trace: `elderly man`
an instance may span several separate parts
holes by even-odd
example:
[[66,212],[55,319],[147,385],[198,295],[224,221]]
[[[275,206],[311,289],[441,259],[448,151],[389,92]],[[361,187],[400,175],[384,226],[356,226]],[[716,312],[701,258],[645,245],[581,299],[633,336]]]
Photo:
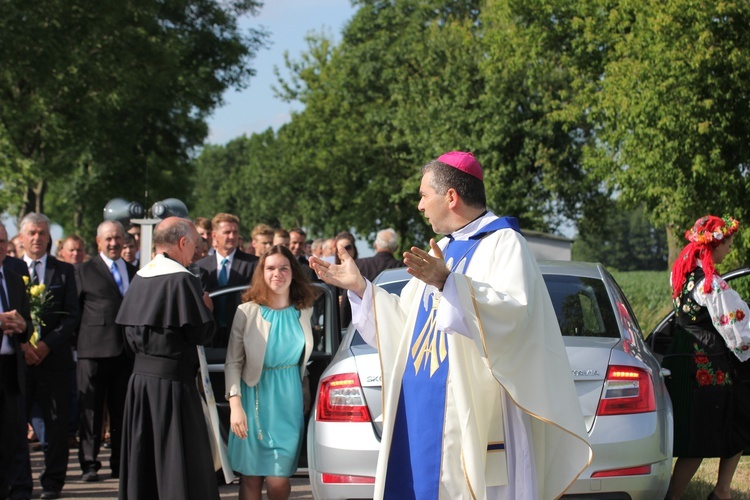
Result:
[[341,265],[332,265],[313,257],[313,268],[329,283],[348,289],[353,311],[353,322],[368,342],[378,346],[382,370],[384,396],[382,445],[376,477],[375,498],[487,498],[509,500],[549,499],[559,497],[589,463],[591,455],[567,356],[550,298],[537,265],[514,218],[499,218],[486,210],[482,168],[470,153],[450,152],[423,166],[419,207],[437,234],[447,235],[438,244],[430,240],[431,253],[413,246],[404,259],[412,278],[399,298],[363,279],[349,253],[340,251]]
[[195,380],[199,365],[196,346],[206,344],[215,333],[208,295],[202,292],[199,280],[187,270],[200,237],[190,221],[171,216],[158,224],[152,235],[157,256],[137,273],[121,306],[116,321],[123,326],[126,343],[135,354],[135,364],[128,388],[124,417],[122,458],[120,472],[120,499],[184,499],[207,500],[219,498],[208,433]]
[[125,350],[122,329],[115,322],[119,308],[137,269],[123,260],[121,254],[125,232],[121,224],[115,221],[104,221],[97,227],[96,241],[99,253],[89,261],[76,266],[76,280],[82,315],[76,344],[78,353],[77,374],[78,396],[80,412],[80,431],[79,462],[83,473],[82,480],[89,482],[99,481],[98,470],[102,467],[98,459],[101,442],[101,433],[105,400],[110,414],[111,455],[109,459],[113,478],[118,477],[119,471],[122,417],[128,381],[132,370],[132,362]]
[[70,264],[58,260],[48,255],[47,251],[50,242],[49,219],[42,214],[29,213],[20,222],[20,234],[25,251],[23,258],[26,263],[32,283],[44,284],[50,299],[45,305],[38,331],[33,334],[28,343],[23,345],[27,365],[26,390],[26,404],[29,415],[34,401],[38,400],[42,410],[46,436],[45,466],[40,478],[43,491],[40,498],[51,499],[58,498],[65,482],[68,460],[69,386],[74,365],[72,344],[80,318],[74,267]]
[[372,281],[384,270],[389,269],[396,268],[404,266],[403,262],[394,258],[394,253],[398,247],[398,236],[393,229],[389,228],[378,231],[374,244],[375,252],[375,256],[357,259],[355,262],[361,273],[367,280]]

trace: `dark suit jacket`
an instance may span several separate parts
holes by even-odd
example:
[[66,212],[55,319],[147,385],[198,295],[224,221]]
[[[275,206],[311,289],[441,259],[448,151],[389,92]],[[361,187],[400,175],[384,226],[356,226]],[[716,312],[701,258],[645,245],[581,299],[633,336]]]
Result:
[[[75,276],[81,312],[81,319],[76,342],[78,358],[87,358],[114,357],[122,353],[124,348],[124,339],[121,327],[114,322],[123,298],[112,275],[110,269],[98,253],[92,260],[75,265]],[[130,283],[138,270],[135,267],[125,262]]]
[[[30,336],[33,330],[30,314],[28,297],[22,277],[16,273],[7,269],[3,261],[3,272],[5,277],[9,306],[11,310],[16,310],[26,320],[27,326],[27,330],[25,334],[17,334],[9,335],[10,340],[15,352],[19,389],[22,394],[25,393],[25,360],[23,352],[21,348],[21,343]],[[0,373],[0,385],[6,384],[2,379],[2,373]],[[25,263],[21,260],[22,267],[25,267]]]
[[[249,285],[258,262],[258,257],[237,250],[232,261],[232,265],[229,273],[227,286],[245,285]],[[208,291],[212,291],[218,288],[217,259],[215,255],[210,255],[194,263],[205,272],[200,273],[204,290]]]
[[374,256],[365,258],[357,259],[355,262],[363,276],[372,282],[383,270],[401,267],[404,267],[403,262],[394,258],[393,254],[386,252],[377,252]]
[[20,276],[29,276],[28,269],[24,260],[10,256],[6,256],[2,263],[3,268],[12,271]]
[[44,281],[48,293],[52,298],[45,308],[46,312],[40,316],[45,325],[41,327],[41,339],[50,348],[50,353],[38,367],[47,370],[64,370],[73,369],[72,345],[80,319],[80,312],[75,277],[75,271],[73,265],[58,260],[48,254],[46,261]]

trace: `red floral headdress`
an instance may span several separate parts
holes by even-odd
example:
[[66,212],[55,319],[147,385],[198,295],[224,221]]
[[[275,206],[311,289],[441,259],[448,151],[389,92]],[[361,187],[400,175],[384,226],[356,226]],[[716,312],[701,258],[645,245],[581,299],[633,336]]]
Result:
[[673,298],[679,295],[686,280],[687,274],[697,267],[697,260],[701,261],[705,277],[704,292],[708,293],[711,289],[712,280],[715,270],[712,251],[727,238],[733,235],[739,228],[739,221],[727,215],[721,218],[716,216],[708,215],[697,220],[692,228],[685,233],[685,237],[689,242],[683,249],[674,263],[671,276],[673,292]]

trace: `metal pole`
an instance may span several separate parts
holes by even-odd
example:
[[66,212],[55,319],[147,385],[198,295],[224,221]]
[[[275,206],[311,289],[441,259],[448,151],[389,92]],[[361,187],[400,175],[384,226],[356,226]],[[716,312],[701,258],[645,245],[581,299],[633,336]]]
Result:
[[137,224],[141,226],[140,247],[140,254],[139,267],[144,268],[150,261],[152,257],[153,239],[153,230],[155,225],[162,221],[160,219],[131,219],[131,224]]

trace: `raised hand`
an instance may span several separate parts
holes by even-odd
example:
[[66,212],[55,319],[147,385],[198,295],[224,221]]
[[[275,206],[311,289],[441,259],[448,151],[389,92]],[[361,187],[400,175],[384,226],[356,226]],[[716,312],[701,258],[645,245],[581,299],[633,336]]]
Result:
[[345,249],[339,247],[338,254],[342,264],[332,264],[313,256],[309,261],[311,267],[316,273],[320,279],[327,283],[353,292],[359,296],[362,297],[366,288],[366,281],[362,276],[353,259]]
[[430,239],[430,246],[434,255],[432,255],[417,247],[411,247],[411,252],[404,252],[404,263],[406,264],[408,273],[428,284],[433,285],[441,291],[451,271],[447,267],[441,250],[438,246],[434,239]]

